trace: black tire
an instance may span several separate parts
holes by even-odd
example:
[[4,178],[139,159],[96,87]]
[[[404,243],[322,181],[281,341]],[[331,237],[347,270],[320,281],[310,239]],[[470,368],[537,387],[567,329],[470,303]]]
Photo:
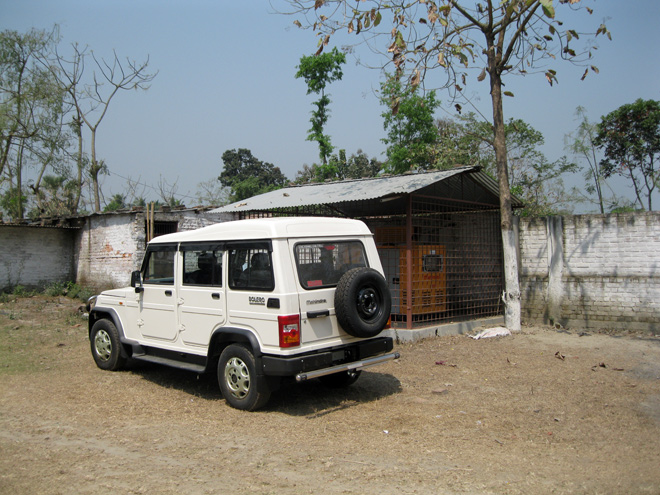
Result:
[[391,308],[391,295],[385,279],[378,271],[367,267],[350,269],[341,278],[336,289],[334,302],[337,320],[346,333],[355,337],[368,338],[378,335],[385,326],[390,316]]
[[319,377],[319,379],[326,387],[331,388],[344,388],[349,386],[356,382],[361,374],[361,370],[350,370],[346,371],[332,374]]
[[95,322],[90,333],[90,344],[93,357],[98,367],[104,370],[115,371],[122,369],[126,363],[126,359],[122,354],[122,346],[120,339],[119,333],[113,322],[107,319],[101,319]]
[[217,371],[219,387],[227,403],[236,409],[252,411],[264,406],[270,398],[270,391],[263,386],[260,387],[256,369],[255,359],[250,349],[240,344],[231,344],[223,350],[219,358]]

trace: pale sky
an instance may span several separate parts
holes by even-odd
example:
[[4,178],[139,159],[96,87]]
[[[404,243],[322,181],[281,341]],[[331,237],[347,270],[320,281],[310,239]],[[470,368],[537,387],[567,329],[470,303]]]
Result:
[[[198,183],[217,177],[222,169],[221,155],[227,149],[248,148],[258,159],[275,164],[292,180],[303,165],[318,161],[317,144],[306,141],[313,95],[307,96],[305,81],[293,78],[301,56],[315,52],[317,42],[313,32],[301,30],[293,25],[294,18],[273,13],[273,7],[287,8],[281,1],[167,0],[0,0],[0,30],[11,29],[24,33],[32,27],[49,30],[58,23],[63,39],[58,49],[67,54],[72,42],[90,46],[98,56],[110,58],[114,48],[119,56],[141,61],[149,57],[151,70],[159,72],[147,92],[124,92],[116,97],[98,131],[97,154],[107,162],[112,175],[104,178],[103,191],[106,199],[124,190],[126,176],[155,187],[160,176],[169,183],[178,182],[177,196],[192,207]],[[559,84],[551,88],[541,74],[504,80],[516,97],[505,99],[505,118],[521,118],[543,133],[547,145],[542,149],[550,161],[564,155],[564,136],[576,128],[575,110],[578,105],[585,107],[591,121],[639,98],[660,100],[660,73],[657,49],[660,45],[660,2],[653,0],[593,0],[585,3],[595,10],[584,29],[594,30],[604,19],[614,40],[601,39],[593,63],[601,72],[580,82],[583,69],[559,62],[553,67],[558,71]],[[384,159],[382,110],[374,91],[380,86],[381,72],[358,65],[349,55],[342,81],[332,83],[328,89],[332,100],[330,120],[327,129],[335,146],[353,154],[360,148],[369,156]],[[470,81],[467,89],[481,96],[476,105],[487,116],[491,116],[487,82]],[[157,199],[157,193],[148,188],[143,192],[148,200]],[[453,115],[450,104],[437,117]],[[345,45],[350,39],[341,36],[336,43]],[[448,103],[448,96],[439,91],[438,98]],[[617,183],[618,193],[625,194],[626,187]]]

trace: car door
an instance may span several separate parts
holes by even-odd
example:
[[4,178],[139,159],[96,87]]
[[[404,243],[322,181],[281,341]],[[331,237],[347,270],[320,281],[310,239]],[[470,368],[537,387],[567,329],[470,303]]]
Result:
[[299,300],[301,315],[301,328],[302,342],[317,341],[339,337],[342,332],[335,317],[334,298],[337,283],[344,273],[353,268],[367,266],[365,253],[363,244],[359,241],[350,241],[324,240],[318,241],[290,242],[295,259],[299,282],[302,289],[299,293]]
[[143,268],[143,289],[139,298],[136,324],[142,337],[149,340],[168,341],[175,341],[178,335],[176,310],[177,306],[177,297],[174,277],[176,266],[176,255],[177,249],[176,245],[155,244],[150,246],[147,251]]
[[213,330],[224,324],[226,317],[226,297],[223,280],[223,264],[224,250],[221,244],[215,243],[197,243],[193,244],[181,244],[180,249],[180,258],[182,269],[182,275],[178,289],[178,306],[179,328],[182,342],[187,346],[204,347],[208,346]]
[[279,346],[278,325],[278,317],[280,305],[280,299],[272,297],[275,286],[275,280],[273,268],[272,243],[268,240],[257,240],[253,241],[238,241],[227,243],[227,276],[228,280],[227,301],[228,320],[230,325],[254,332],[265,346]]

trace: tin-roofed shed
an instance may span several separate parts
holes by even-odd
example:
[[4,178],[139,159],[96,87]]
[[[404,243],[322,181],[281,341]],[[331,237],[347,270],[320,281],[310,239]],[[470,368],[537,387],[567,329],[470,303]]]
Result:
[[[502,315],[503,309],[500,298],[503,288],[503,264],[499,214],[498,188],[495,181],[476,167],[458,167],[454,169],[396,176],[329,182],[290,187],[270,192],[216,209],[213,213],[233,213],[240,218],[311,215],[336,216],[359,219],[365,222],[374,234],[383,266],[393,297],[392,326],[410,328],[454,321]],[[514,197],[514,208],[523,205]]]

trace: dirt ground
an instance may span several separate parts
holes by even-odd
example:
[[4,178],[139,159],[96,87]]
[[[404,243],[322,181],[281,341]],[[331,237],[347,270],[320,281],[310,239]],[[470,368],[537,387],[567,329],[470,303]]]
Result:
[[286,384],[263,410],[249,414],[226,406],[214,378],[142,363],[121,372],[104,372],[96,367],[90,355],[85,322],[76,312],[80,302],[39,296],[0,303],[0,494],[212,494],[216,493],[311,494],[528,494],[533,493],[660,494],[660,338],[652,335],[570,331],[528,326],[511,337],[477,340],[464,336],[440,337],[397,346],[402,359],[367,370],[353,387],[333,391],[314,381],[300,385]]

